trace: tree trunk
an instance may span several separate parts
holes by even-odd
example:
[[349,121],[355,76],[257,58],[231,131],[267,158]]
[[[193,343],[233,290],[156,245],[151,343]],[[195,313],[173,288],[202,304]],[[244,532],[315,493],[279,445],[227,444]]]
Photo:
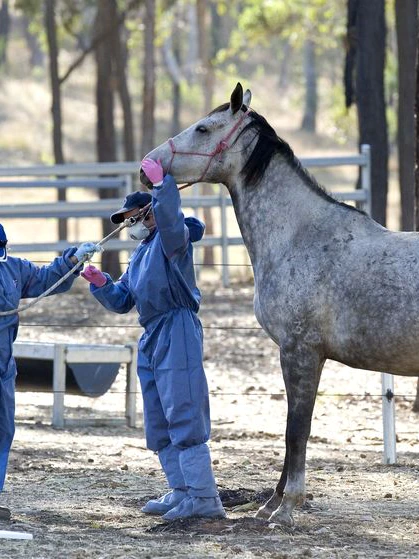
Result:
[[210,36],[210,58],[214,59],[217,53],[222,47],[228,45],[223,45],[222,35],[223,25],[223,18],[219,13],[215,2],[210,1],[209,7],[210,13]]
[[[415,105],[414,109],[415,113],[415,168],[414,172],[415,186],[415,213],[414,211],[415,219],[415,230],[419,233],[419,24],[416,28],[416,55],[415,60],[416,60],[415,83]],[[413,410],[419,412],[419,379],[418,377],[417,385],[416,398],[413,406]],[[418,6],[417,20],[419,23],[419,8]]]
[[32,33],[29,27],[30,23],[30,19],[24,15],[23,20],[24,35],[30,54],[29,64],[31,68],[40,67],[44,67],[44,53],[42,52],[38,38]]
[[415,400],[412,407],[412,411],[418,413],[419,413],[419,378],[417,382],[417,383]]
[[[208,5],[207,0],[196,0],[198,29],[198,40],[200,67],[200,74],[202,77],[202,83],[204,103],[204,114],[209,113],[212,108],[212,103],[214,84],[214,74],[212,64],[209,53],[209,40],[211,36],[209,32],[208,17]],[[203,208],[203,215],[206,226],[206,233],[210,235],[214,234],[213,217],[213,213],[211,208]],[[213,247],[204,247],[203,265],[213,267],[214,265],[214,252]],[[203,195],[209,195],[213,194],[213,186],[208,184],[203,184],[202,191]]]
[[[181,101],[181,80],[172,80],[172,118],[171,135],[172,137],[176,135],[180,132],[181,125],[180,123]],[[177,37],[173,37],[175,41],[174,44],[173,54],[179,66],[180,60],[180,47],[179,42]]]
[[197,66],[199,55],[198,53],[199,49],[199,33],[198,28],[197,7],[196,3],[192,3],[187,4],[188,36],[185,67],[184,73],[189,84],[195,83],[197,74]]
[[[114,42],[110,35],[108,40],[104,40],[99,42],[95,51],[97,75],[96,88],[97,120],[97,157],[99,162],[111,162],[116,161],[116,138],[114,122],[114,105],[113,72],[112,63],[113,55],[112,51]],[[101,0],[98,4],[95,25],[96,36],[104,33],[108,30],[111,35],[113,24],[112,13],[115,8],[115,0]],[[102,267],[114,278],[118,278],[121,272],[118,253],[114,251],[105,251],[102,256]],[[101,199],[119,197],[118,189],[106,189],[98,191]],[[110,233],[114,228],[108,219],[102,219],[102,233],[103,237]]]
[[155,145],[155,50],[154,46],[155,26],[155,0],[145,0],[146,13],[144,25],[145,29],[144,33],[145,37],[144,60],[143,92],[142,131],[141,157],[144,157]]
[[[414,173],[415,183],[415,230],[419,233],[419,26],[417,27],[416,46],[416,52],[415,91],[415,105],[414,109],[415,113],[415,169]],[[419,20],[419,6],[418,8],[418,22]]]
[[162,49],[163,59],[172,83],[172,114],[171,135],[172,137],[178,134],[180,130],[181,91],[181,85],[182,75],[180,67],[180,61],[181,57],[180,48],[180,41],[178,25],[179,12],[177,9],[173,14],[174,21],[171,33],[165,41],[164,41]]
[[202,83],[204,98],[204,114],[209,113],[212,108],[212,104],[214,85],[214,75],[210,53],[209,41],[211,38],[209,21],[208,4],[207,0],[196,0],[198,29],[198,43],[200,67],[200,74],[202,77],[201,83]]
[[415,68],[416,52],[418,0],[396,0],[395,7],[398,54],[398,88],[399,92],[398,117],[398,146],[399,168],[399,180],[401,200],[401,230],[414,230],[414,179],[415,157],[415,131],[414,116],[415,94]]
[[7,65],[7,49],[9,36],[10,26],[9,4],[8,0],[2,0],[0,8],[0,68]]
[[385,108],[384,82],[385,42],[385,7],[384,0],[359,0],[357,4],[356,25],[356,40],[357,44],[356,67],[356,95],[359,125],[359,136],[360,144],[371,144],[371,163],[372,217],[382,225],[386,225],[386,215],[388,180],[388,149],[387,126]]
[[346,108],[349,108],[355,101],[355,73],[357,50],[357,16],[358,0],[348,0],[347,5],[347,33],[345,39],[346,52],[344,70],[344,82],[345,104]]
[[180,66],[180,44],[179,31],[177,28],[177,14],[174,14],[175,19],[171,34],[163,43],[162,51],[163,59],[167,69],[168,75],[172,83],[172,114],[171,135],[172,137],[178,134],[180,130],[181,89],[180,85],[181,85],[182,76]]
[[[62,128],[61,90],[60,86],[58,66],[58,48],[56,30],[55,10],[56,6],[55,0],[45,0],[45,26],[47,37],[49,56],[49,65],[51,86],[52,102],[51,110],[53,123],[53,147],[55,164],[64,164]],[[60,218],[58,221],[58,235],[60,240],[67,240],[67,219]],[[66,189],[58,189],[58,201],[66,201]]]
[[[133,127],[133,121],[130,92],[129,92],[126,74],[126,49],[121,37],[126,29],[124,23],[112,30],[113,58],[117,80],[117,86],[122,108],[124,125],[123,132],[125,161],[135,161],[135,147]],[[117,6],[116,2],[111,2],[112,10],[111,17],[113,21],[117,21],[119,17],[117,10]]]
[[287,91],[289,84],[289,74],[291,66],[292,60],[292,56],[293,50],[290,42],[287,38],[283,44],[282,49],[282,54],[280,62],[279,69],[278,87],[280,91],[284,93]]
[[305,107],[304,114],[301,126],[301,129],[310,132],[315,132],[316,128],[317,96],[317,83],[316,60],[315,44],[311,39],[307,39],[304,44],[304,63],[305,85]]

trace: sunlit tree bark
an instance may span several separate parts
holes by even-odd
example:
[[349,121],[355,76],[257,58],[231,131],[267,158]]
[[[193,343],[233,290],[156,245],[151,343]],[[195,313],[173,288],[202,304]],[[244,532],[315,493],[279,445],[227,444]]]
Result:
[[384,89],[385,40],[386,33],[385,20],[385,5],[384,0],[348,0],[348,52],[345,69],[346,103],[348,107],[355,99],[358,112],[359,136],[359,143],[371,145],[371,181],[372,203],[371,211],[372,217],[382,225],[386,225],[386,215],[388,180],[388,141]]
[[[56,23],[55,15],[56,5],[55,0],[45,0],[45,26],[47,39],[49,58],[49,67],[51,88],[52,102],[51,110],[53,125],[53,143],[54,159],[56,164],[64,164],[62,125],[61,91],[59,78],[58,59],[58,49]],[[58,235],[60,240],[67,240],[67,219],[58,219]],[[58,189],[58,201],[66,201],[66,189]]]
[[155,0],[145,0],[145,24],[144,37],[145,41],[144,48],[144,59],[143,98],[142,121],[141,126],[142,130],[141,157],[144,156],[155,147],[155,51],[154,41],[155,35],[155,22],[156,12]]
[[315,43],[310,39],[306,39],[304,46],[304,64],[305,86],[305,107],[304,114],[301,126],[301,129],[310,132],[315,132],[316,128],[317,98],[317,81],[316,58]]
[[10,25],[9,4],[8,0],[2,0],[0,7],[0,67],[6,66],[7,62],[7,48],[9,35]]
[[398,89],[399,93],[398,114],[398,146],[399,168],[399,179],[401,199],[401,230],[414,230],[414,179],[415,157],[415,130],[414,117],[415,95],[415,69],[416,53],[418,0],[396,0],[395,7],[398,54]]
[[[96,66],[96,95],[97,117],[97,136],[96,140],[97,150],[97,158],[99,162],[112,162],[117,160],[116,153],[116,137],[114,121],[114,110],[113,71],[112,64],[114,40],[99,41],[95,50]],[[95,26],[95,34],[105,34],[107,30],[112,30],[112,14],[115,8],[114,4],[115,0],[101,0],[98,4]],[[102,258],[102,266],[112,277],[117,278],[121,273],[118,254],[113,251],[104,251]],[[100,198],[115,198],[119,196],[118,191],[113,189],[105,189],[99,191]],[[102,233],[103,237],[110,233],[113,228],[109,219],[102,219]]]
[[[419,232],[419,25],[416,26],[416,54],[415,61],[416,59],[415,81],[415,105],[414,109],[415,141],[415,163],[414,172],[415,186],[414,184],[415,192],[414,200],[415,204],[414,210],[415,220],[415,230]],[[414,412],[419,412],[419,379],[418,377],[416,397],[413,407]],[[418,5],[417,20],[419,23],[419,7]]]
[[[209,113],[212,108],[214,83],[214,74],[210,54],[210,43],[211,37],[209,19],[208,0],[196,0],[197,11],[198,33],[198,44],[200,72],[203,95],[203,105],[204,114]],[[206,233],[212,236],[214,232],[213,219],[213,213],[211,208],[203,208],[204,221],[206,225]],[[213,247],[204,247],[204,253],[203,264],[207,266],[214,266],[214,252]],[[213,189],[212,185],[204,184],[202,190],[204,195],[209,195],[213,194]]]

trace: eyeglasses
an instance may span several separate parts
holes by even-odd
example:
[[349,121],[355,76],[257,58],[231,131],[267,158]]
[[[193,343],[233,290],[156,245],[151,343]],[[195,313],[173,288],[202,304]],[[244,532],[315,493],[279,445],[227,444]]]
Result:
[[138,213],[130,217],[135,218],[136,222],[140,221],[144,222],[150,220],[153,216],[151,204],[149,207],[145,207],[145,211],[144,212],[144,208],[140,209]]

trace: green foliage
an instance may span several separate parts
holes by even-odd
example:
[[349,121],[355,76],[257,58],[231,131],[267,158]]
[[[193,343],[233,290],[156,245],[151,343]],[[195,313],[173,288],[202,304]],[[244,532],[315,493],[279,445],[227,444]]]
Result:
[[[95,0],[57,0],[55,4],[56,28],[58,42],[60,47],[66,42],[75,40],[78,45],[81,36],[88,34],[91,30],[88,16],[96,6]],[[37,0],[16,0],[15,7],[30,19],[30,30],[38,39],[40,44],[45,52],[47,50],[46,41],[46,34],[44,18],[44,14],[45,8],[44,3]],[[67,44],[70,48],[75,45]]]
[[320,48],[327,48],[336,43],[336,38],[343,36],[345,25],[345,6],[332,0],[311,0],[308,4],[307,0],[245,0],[242,8],[237,14],[237,27],[231,38],[231,46],[234,51],[238,47],[245,44],[259,44],[268,46],[273,36],[288,40],[295,46],[301,46],[305,39],[309,37]]
[[355,105],[348,109],[345,107],[343,86],[340,84],[331,88],[328,106],[327,108],[330,116],[330,124],[328,127],[328,131],[337,143],[343,145],[358,137],[358,128],[357,111]]

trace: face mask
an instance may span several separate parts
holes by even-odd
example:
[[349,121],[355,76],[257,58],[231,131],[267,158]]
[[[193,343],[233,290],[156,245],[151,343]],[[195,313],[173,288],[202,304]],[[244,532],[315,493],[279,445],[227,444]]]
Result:
[[145,239],[149,236],[150,232],[150,230],[141,222],[137,222],[137,223],[129,228],[129,237],[133,240],[141,241]]

